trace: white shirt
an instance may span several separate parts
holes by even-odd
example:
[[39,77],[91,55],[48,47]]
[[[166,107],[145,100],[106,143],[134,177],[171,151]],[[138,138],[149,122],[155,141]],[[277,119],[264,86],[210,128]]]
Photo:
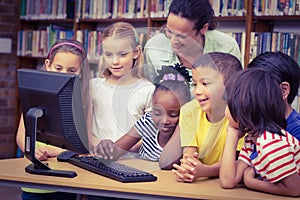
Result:
[[152,106],[152,96],[155,86],[151,83],[143,79],[138,79],[135,83],[128,85],[113,85],[106,82],[104,78],[96,78],[91,80],[91,96],[93,107],[93,120],[92,125],[93,131],[93,135],[100,140],[105,139],[110,139],[114,142],[122,136],[129,131],[137,120],[141,118],[145,112],[150,111]]

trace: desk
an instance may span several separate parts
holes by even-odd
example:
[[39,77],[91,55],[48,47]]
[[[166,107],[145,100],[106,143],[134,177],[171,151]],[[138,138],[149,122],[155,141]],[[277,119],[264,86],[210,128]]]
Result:
[[241,199],[245,200],[254,199],[259,199],[263,200],[270,199],[274,200],[281,199],[300,199],[300,198],[290,198],[251,191],[241,187],[235,189],[227,190],[221,188],[218,179],[200,179],[193,183],[181,183],[176,181],[171,171],[160,170],[157,163],[141,160],[131,159],[133,160],[123,160],[122,163],[139,168],[152,173],[158,177],[158,180],[154,182],[130,183],[123,183],[112,180],[77,167],[68,163],[62,163],[53,158],[48,161],[49,165],[52,169],[72,170],[79,174],[74,178],[65,178],[37,175],[30,174],[26,173],[24,169],[30,162],[24,158],[17,158],[15,159],[10,159],[0,160],[0,184],[3,185],[19,187],[30,187],[83,194],[84,194],[119,197],[127,198],[146,199],[173,199],[177,198],[204,199],[225,199],[236,200]]

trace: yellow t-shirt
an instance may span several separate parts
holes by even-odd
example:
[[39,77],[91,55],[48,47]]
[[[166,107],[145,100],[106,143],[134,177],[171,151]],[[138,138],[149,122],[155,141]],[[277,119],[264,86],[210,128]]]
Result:
[[[31,188],[23,188],[22,186],[22,190],[26,192],[33,193],[52,193],[56,191],[48,190],[37,189]],[[36,142],[36,148],[43,145],[47,145],[45,144],[40,142]]]
[[[226,139],[226,129],[229,123],[227,118],[225,117],[218,122],[214,123],[209,122],[206,117],[206,113],[202,111],[202,110],[197,101],[198,100],[193,100],[185,104],[181,109],[179,124],[180,128],[181,147],[193,146],[198,148],[199,160],[206,165],[210,165],[216,163],[221,159]],[[240,139],[237,150],[240,150],[243,145],[243,139]]]

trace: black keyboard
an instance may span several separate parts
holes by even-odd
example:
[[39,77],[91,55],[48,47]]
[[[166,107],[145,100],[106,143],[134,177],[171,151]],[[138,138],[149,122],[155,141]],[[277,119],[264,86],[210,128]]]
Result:
[[108,160],[100,158],[95,156],[87,155],[81,155],[79,156],[77,155],[72,157],[67,161],[70,163],[82,168],[101,175],[121,182],[145,182],[156,181],[157,177],[150,173],[131,167],[120,163],[116,161]]

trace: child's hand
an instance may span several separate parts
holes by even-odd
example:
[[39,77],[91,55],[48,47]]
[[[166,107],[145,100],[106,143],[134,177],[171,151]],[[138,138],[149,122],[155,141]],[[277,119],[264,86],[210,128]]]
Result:
[[100,142],[97,146],[95,151],[96,153],[101,155],[104,159],[112,159],[114,158],[113,154],[114,150],[114,146],[115,146],[113,142],[111,140],[108,139],[104,140],[100,141]]
[[36,148],[35,151],[35,155],[36,159],[40,160],[41,161],[45,161],[49,158],[47,157],[51,157],[51,155],[48,151],[47,147],[45,146],[40,146]]
[[244,180],[245,185],[247,185],[251,180],[255,179],[256,175],[255,169],[253,167],[249,167],[245,169],[244,172],[243,178]]
[[176,169],[172,169],[172,171],[176,178],[176,181],[181,182],[193,182],[193,177],[194,179],[193,175],[190,174],[189,171],[182,166],[180,164],[180,166],[176,164],[173,164],[173,167]]
[[172,166],[176,169],[172,170],[176,177],[176,180],[179,182],[193,182],[201,176],[201,173],[204,165],[199,161],[197,152],[195,152],[192,157],[186,154],[184,154],[182,159],[179,161],[181,162],[180,166],[176,164],[175,164]]

